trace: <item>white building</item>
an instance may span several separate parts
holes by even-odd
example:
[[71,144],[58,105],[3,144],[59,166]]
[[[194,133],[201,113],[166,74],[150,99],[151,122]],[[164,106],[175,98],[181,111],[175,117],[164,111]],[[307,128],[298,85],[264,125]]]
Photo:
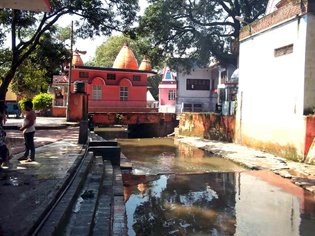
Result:
[[191,69],[189,73],[184,69],[180,68],[177,72],[177,92],[176,113],[185,112],[221,112],[221,108],[224,107],[224,103],[227,99],[226,94],[226,86],[230,81],[232,75],[236,68],[232,65],[222,65],[216,62],[215,64],[202,68],[196,66]]
[[301,1],[288,0],[275,2],[275,0],[271,0],[268,10],[270,14],[246,27],[240,32],[239,79],[239,87],[237,107],[235,142],[273,152],[286,157],[304,159],[307,154],[315,136],[315,118],[309,115],[315,106],[315,9],[313,0]]
[[211,71],[209,67],[205,68],[194,67],[194,68],[190,70],[190,73],[187,73],[185,69],[181,69],[177,71],[177,82],[178,80],[177,89],[177,96],[176,109],[176,113],[185,112],[206,112],[210,111],[210,100],[211,78]]

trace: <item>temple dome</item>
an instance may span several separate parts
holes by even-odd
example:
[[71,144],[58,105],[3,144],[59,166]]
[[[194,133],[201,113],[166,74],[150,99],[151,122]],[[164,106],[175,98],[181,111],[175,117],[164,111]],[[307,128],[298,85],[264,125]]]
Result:
[[113,67],[113,68],[120,69],[127,69],[138,70],[138,63],[131,49],[129,48],[128,43],[125,43],[123,47],[121,49],[114,62]]
[[150,62],[145,55],[144,58],[141,63],[139,67],[139,70],[151,71],[152,69]]
[[84,64],[78,51],[75,50],[73,53],[72,64],[72,66],[84,66]]

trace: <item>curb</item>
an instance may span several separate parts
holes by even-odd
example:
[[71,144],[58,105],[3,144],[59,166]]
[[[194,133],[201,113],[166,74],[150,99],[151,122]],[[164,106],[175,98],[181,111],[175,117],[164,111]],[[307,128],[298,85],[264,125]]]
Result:
[[[35,126],[35,129],[38,130],[45,130],[60,129],[64,129],[68,127],[75,127],[79,126],[79,123],[71,123],[69,124],[52,125],[39,125]],[[4,128],[4,130],[19,130],[20,126],[16,125],[5,125]]]

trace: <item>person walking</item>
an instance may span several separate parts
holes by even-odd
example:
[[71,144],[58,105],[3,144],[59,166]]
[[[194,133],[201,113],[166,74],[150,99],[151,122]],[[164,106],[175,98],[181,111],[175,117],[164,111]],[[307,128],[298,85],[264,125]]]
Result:
[[22,127],[21,126],[20,131],[23,131],[25,146],[25,152],[23,156],[18,159],[19,161],[24,160],[28,162],[36,161],[35,160],[35,148],[34,139],[35,129],[36,115],[34,111],[33,110],[33,103],[30,101],[26,101],[25,103],[24,101],[24,106],[25,116]]

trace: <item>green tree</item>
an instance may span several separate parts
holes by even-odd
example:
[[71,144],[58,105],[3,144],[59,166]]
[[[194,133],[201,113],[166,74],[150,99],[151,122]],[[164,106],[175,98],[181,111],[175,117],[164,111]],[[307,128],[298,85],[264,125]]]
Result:
[[[151,0],[149,5],[140,21],[139,27],[134,32],[129,33],[135,37],[143,37],[150,41],[150,43],[156,51],[155,57],[174,58],[191,58],[190,62],[201,65],[207,64],[213,58],[224,63],[230,63],[236,65],[238,56],[238,38],[241,24],[245,25],[254,21],[263,16],[268,0],[204,0],[196,1],[174,0]],[[246,20],[242,23],[236,19],[238,15],[242,17]]]
[[24,105],[26,101],[31,101],[32,103],[32,99],[28,98],[21,98],[23,99],[19,100],[19,103],[21,110],[25,110],[25,106]]
[[45,93],[40,93],[33,98],[32,103],[33,101],[34,110],[44,110],[52,107],[52,102],[53,98],[51,94]]
[[[151,48],[148,40],[144,38],[133,39],[125,35],[115,35],[117,36],[112,36],[108,38],[105,42],[96,49],[95,58],[93,62],[90,62],[90,65],[106,67],[112,67],[114,61],[125,42],[128,42],[129,47],[133,52],[139,64],[143,59],[145,54],[150,60],[151,64],[156,68],[161,69],[164,65],[164,58],[160,57],[159,58],[155,58],[155,50]],[[155,59],[151,59],[151,55]]]
[[[86,38],[101,34],[108,35],[114,30],[121,31],[127,30],[134,20],[139,9],[137,0],[118,1],[114,0],[110,0],[103,4],[102,0],[79,0],[67,1],[51,0],[51,11],[47,13],[41,13],[8,9],[0,9],[0,58],[1,78],[0,93],[0,102],[4,102],[5,96],[9,85],[15,76],[19,68],[40,45],[43,34],[48,33],[62,16],[71,14],[80,18],[74,22],[78,29],[76,33],[79,37]],[[10,49],[4,45],[7,36],[11,37]],[[18,76],[16,80],[23,80],[25,76]]]
[[70,52],[64,45],[64,41],[68,37],[59,39],[60,37],[58,32],[65,29],[70,32],[69,28],[56,28],[56,30],[51,30],[50,34],[47,33],[43,34],[40,40],[39,45],[22,64],[18,67],[14,77],[12,81],[12,90],[18,95],[22,97],[32,97],[36,94],[42,92],[46,92],[49,84],[51,84],[51,79],[54,74],[59,74],[61,70],[61,66],[64,61],[70,59]]

